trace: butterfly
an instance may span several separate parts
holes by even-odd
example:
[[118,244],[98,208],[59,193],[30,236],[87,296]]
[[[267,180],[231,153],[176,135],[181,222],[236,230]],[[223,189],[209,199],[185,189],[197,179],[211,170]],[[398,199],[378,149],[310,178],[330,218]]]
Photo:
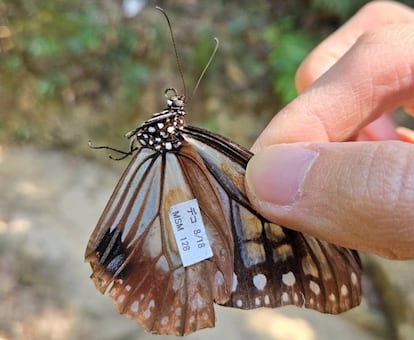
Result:
[[[173,89],[166,89],[167,104],[165,109],[155,114],[140,126],[126,134],[130,141],[130,150],[120,158],[135,154],[119,181],[88,242],[85,258],[92,268],[91,278],[99,291],[112,297],[119,312],[135,320],[149,332],[161,334],[186,335],[203,328],[215,326],[214,304],[244,309],[290,305],[313,309],[325,313],[337,314],[359,305],[361,300],[361,262],[356,251],[340,247],[270,222],[256,212],[247,199],[244,180],[246,166],[252,155],[248,150],[222,136],[185,123],[185,98]],[[192,252],[195,259],[188,261],[182,253]],[[108,147],[95,147],[119,151]],[[177,230],[185,234],[176,236]]]

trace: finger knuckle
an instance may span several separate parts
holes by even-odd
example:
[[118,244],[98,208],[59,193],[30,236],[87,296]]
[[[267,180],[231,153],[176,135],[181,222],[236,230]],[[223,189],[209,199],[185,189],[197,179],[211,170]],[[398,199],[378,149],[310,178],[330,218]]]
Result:
[[[412,145],[400,142],[387,141],[378,143],[373,152],[368,168],[368,176],[367,185],[372,201],[377,204],[379,200],[389,211],[400,211],[407,203],[414,200],[414,149]],[[385,199],[387,204],[383,204]]]

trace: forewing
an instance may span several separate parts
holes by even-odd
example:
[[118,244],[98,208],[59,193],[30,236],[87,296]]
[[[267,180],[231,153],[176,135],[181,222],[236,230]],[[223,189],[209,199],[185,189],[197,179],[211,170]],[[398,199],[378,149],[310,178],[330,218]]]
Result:
[[234,271],[231,297],[225,305],[239,308],[250,309],[264,306],[275,307],[286,305],[295,305],[333,314],[345,311],[359,304],[361,299],[361,266],[358,254],[354,251],[321,241],[311,236],[300,233],[269,222],[252,209],[247,199],[244,184],[244,177],[246,165],[252,154],[240,146],[220,136],[198,128],[187,126],[184,129],[185,137],[197,150],[214,179],[231,222],[234,241]]
[[[184,335],[205,327],[213,327],[215,320],[213,302],[224,303],[229,299],[232,280],[233,264],[233,243],[230,227],[220,203],[220,198],[215,188],[209,182],[209,173],[201,159],[197,156],[189,145],[182,145],[182,154],[170,153],[159,154],[143,147],[134,157],[118,183],[89,241],[85,256],[92,268],[92,279],[99,290],[103,293],[109,293],[114,300],[118,310],[140,323],[145,329],[154,333]],[[200,208],[214,257],[184,268],[181,261],[168,216],[169,209],[172,205],[193,199],[199,199]],[[200,190],[192,188],[197,184],[202,184],[204,196],[200,195]]]

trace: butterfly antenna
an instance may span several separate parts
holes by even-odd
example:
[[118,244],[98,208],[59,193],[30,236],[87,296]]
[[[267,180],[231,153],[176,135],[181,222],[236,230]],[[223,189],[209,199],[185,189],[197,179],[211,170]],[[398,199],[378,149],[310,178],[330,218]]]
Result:
[[193,98],[204,76],[214,57],[219,47],[219,41],[217,37],[214,38],[215,44],[215,46],[213,52],[212,52],[210,57],[204,68],[197,81],[193,91],[189,100],[190,102],[192,97]]
[[167,22],[169,29],[172,42],[173,46],[174,54],[175,54],[176,62],[183,86],[184,98],[186,94],[186,87],[184,79],[181,65],[177,50],[174,36],[171,24],[168,16],[166,12],[161,7],[157,6],[155,8],[161,12],[164,16]]

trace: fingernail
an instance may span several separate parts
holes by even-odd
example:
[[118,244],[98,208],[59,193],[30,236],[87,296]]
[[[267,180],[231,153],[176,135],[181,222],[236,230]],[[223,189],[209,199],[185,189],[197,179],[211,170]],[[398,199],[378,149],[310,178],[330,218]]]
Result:
[[300,194],[303,183],[308,172],[319,153],[315,151],[308,149],[301,145],[285,144],[287,145],[274,145],[258,153],[249,161],[246,172],[246,182],[249,192],[255,196],[257,200],[283,206],[291,205]]

